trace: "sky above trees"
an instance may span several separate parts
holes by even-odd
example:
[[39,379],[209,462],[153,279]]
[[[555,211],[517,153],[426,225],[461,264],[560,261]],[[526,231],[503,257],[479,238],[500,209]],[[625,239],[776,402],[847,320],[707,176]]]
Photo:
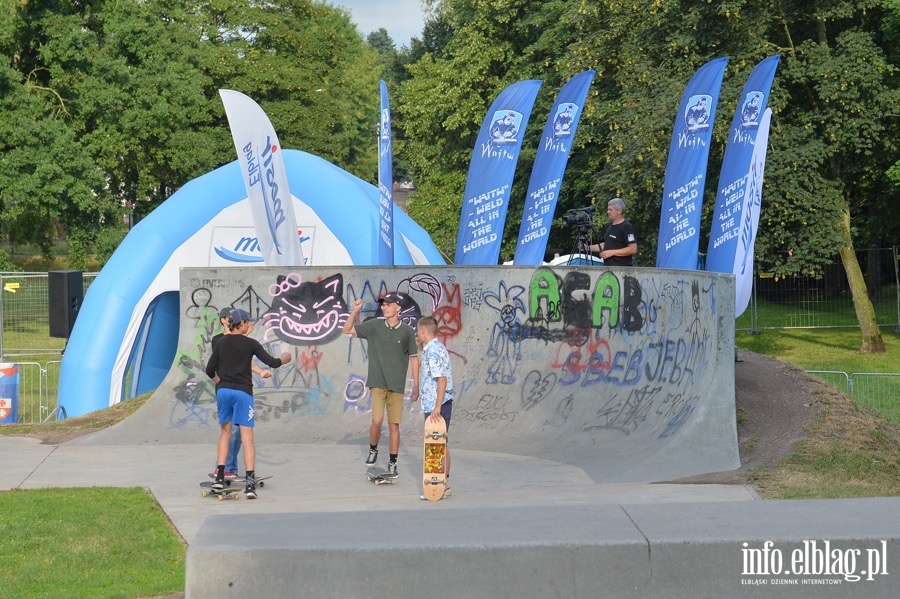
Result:
[[386,30],[398,48],[404,45],[408,45],[413,37],[421,38],[425,18],[423,12],[420,0],[327,0],[333,5],[350,9],[352,21],[356,23],[361,33],[365,36],[372,32],[382,28]]

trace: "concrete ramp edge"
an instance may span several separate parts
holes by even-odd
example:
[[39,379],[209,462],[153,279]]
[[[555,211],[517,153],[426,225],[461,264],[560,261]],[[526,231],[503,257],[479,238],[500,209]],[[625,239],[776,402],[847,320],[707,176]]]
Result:
[[433,599],[464,597],[668,598],[699,597],[896,597],[896,586],[892,581],[900,539],[900,502],[889,498],[848,500],[536,507],[442,510],[437,526],[425,512],[395,512],[210,516],[190,546],[187,558],[186,599],[216,599],[223,596],[286,597],[367,597],[399,599],[427,596]]

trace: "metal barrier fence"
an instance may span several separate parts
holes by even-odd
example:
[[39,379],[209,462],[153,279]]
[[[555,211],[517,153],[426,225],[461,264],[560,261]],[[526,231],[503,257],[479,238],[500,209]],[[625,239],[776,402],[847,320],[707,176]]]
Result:
[[840,371],[827,371],[807,370],[806,372],[829,383],[845,394],[851,397],[859,404],[869,406],[893,421],[900,422],[900,373],[856,373],[850,374]]
[[807,370],[806,373],[824,380],[842,392],[847,395],[852,396],[852,382],[848,373],[840,371],[829,371]]
[[51,361],[45,365],[35,362],[16,362],[19,368],[18,419],[20,423],[31,424],[58,419],[56,408],[56,381],[58,381],[59,361]]
[[900,422],[900,373],[855,373],[851,375],[852,397],[859,402],[871,406],[896,422]]
[[68,416],[64,413],[58,413],[57,401],[58,391],[58,385],[60,373],[61,360],[52,360],[45,363],[44,367],[45,385],[46,395],[42,403],[42,414],[46,414],[43,421],[51,420],[64,419]]
[[[788,328],[859,327],[845,270],[838,256],[832,264],[824,267],[819,276],[793,276],[777,280],[769,273],[757,273],[754,280],[750,306],[736,322],[736,329],[755,332],[761,329]],[[888,248],[857,250],[857,256],[879,324],[900,330],[900,245]]]
[[[57,414],[57,393],[61,357],[66,345],[66,339],[49,336],[49,274],[44,273],[0,273],[0,362],[11,362],[19,365],[18,419],[20,423],[36,423],[54,420],[63,415]],[[84,289],[96,278],[96,273],[84,273]]]

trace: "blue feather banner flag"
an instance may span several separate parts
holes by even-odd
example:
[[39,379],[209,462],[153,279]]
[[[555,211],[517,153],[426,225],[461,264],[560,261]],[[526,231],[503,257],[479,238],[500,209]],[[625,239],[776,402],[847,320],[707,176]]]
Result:
[[742,202],[743,207],[737,247],[731,272],[735,273],[735,318],[740,317],[749,305],[753,281],[754,255],[755,243],[761,211],[761,199],[772,108],[767,108],[761,120],[748,171],[745,195]]
[[776,54],[761,61],[750,74],[738,101],[722,163],[705,264],[705,270],[735,274],[733,270],[743,219],[742,211],[746,188],[750,180],[749,173],[761,120],[766,109],[771,88],[780,57]]
[[660,220],[656,267],[691,270],[697,270],[701,210],[708,159],[716,108],[725,67],[729,58],[723,57],[709,62],[698,70],[688,84],[681,100],[672,135],[665,177]]
[[542,265],[552,222],[563,178],[588,91],[595,74],[594,70],[588,70],[573,77],[563,86],[548,116],[532,170],[514,258],[514,265]]
[[538,80],[527,80],[512,84],[499,94],[488,111],[478,135],[470,164],[464,195],[454,260],[455,264],[482,265],[494,265],[498,263],[512,183],[525,131],[533,105],[542,82]]
[[378,181],[379,193],[379,237],[378,265],[394,266],[393,238],[393,206],[392,142],[391,117],[387,88],[383,79],[380,83],[380,99],[381,109],[380,114],[379,143]]

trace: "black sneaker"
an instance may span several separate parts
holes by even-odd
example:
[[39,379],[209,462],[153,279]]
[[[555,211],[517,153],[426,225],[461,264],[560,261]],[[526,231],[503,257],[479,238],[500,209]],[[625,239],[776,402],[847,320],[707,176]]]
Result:
[[245,496],[249,499],[256,499],[257,497],[256,490],[256,486],[254,482],[247,482],[245,488]]
[[386,477],[397,477],[398,473],[397,462],[389,462],[388,465]]
[[375,464],[377,460],[378,454],[378,449],[370,449],[368,456],[365,462],[365,464],[370,466]]
[[217,479],[212,483],[211,488],[216,491],[217,491],[221,490],[225,488],[226,484],[224,479]]

